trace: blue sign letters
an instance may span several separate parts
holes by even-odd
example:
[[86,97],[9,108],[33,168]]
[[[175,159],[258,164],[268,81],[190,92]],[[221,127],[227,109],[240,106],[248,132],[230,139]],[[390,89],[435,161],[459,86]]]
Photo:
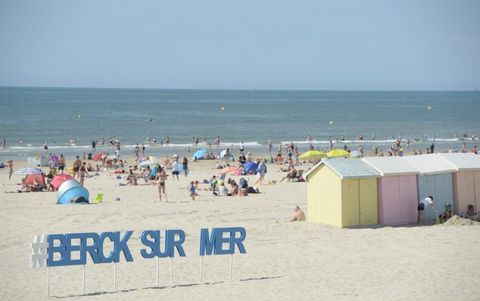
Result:
[[[119,262],[122,254],[127,262],[133,261],[133,257],[128,245],[128,242],[134,231],[127,231],[122,235],[118,232],[88,233],[52,234],[47,236],[48,252],[47,266],[52,267],[57,266],[86,265],[88,255],[94,264]],[[246,230],[242,227],[231,227],[229,228],[213,228],[210,233],[209,229],[201,229],[200,234],[200,256],[211,255],[215,255],[234,254],[237,247],[240,253],[247,253],[243,243],[246,237]],[[141,240],[143,247],[140,251],[142,258],[163,258],[167,257],[174,258],[176,253],[181,257],[187,256],[183,246],[186,236],[182,229],[164,230],[163,245],[160,230],[147,230],[142,233]],[[104,244],[112,245],[111,251],[105,252]]]
[[[200,236],[200,256],[208,255],[212,255],[212,250],[214,255],[235,254],[235,244],[238,248],[240,253],[246,253],[243,243],[246,237],[246,230],[241,227],[233,227],[231,228],[213,228],[210,234],[208,229],[201,229]],[[222,245],[228,243],[228,249],[224,249]],[[237,237],[236,233],[239,233],[239,236]],[[227,237],[223,236],[227,233]]]

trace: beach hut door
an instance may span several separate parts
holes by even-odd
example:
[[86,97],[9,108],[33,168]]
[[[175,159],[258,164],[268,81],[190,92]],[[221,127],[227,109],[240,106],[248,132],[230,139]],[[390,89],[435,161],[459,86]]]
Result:
[[[358,209],[359,217],[359,225],[369,225],[377,223],[376,218],[377,214],[377,210],[373,210],[372,206],[372,199],[373,191],[372,182],[367,179],[358,179],[358,197],[359,205]],[[377,205],[375,200],[375,206]]]

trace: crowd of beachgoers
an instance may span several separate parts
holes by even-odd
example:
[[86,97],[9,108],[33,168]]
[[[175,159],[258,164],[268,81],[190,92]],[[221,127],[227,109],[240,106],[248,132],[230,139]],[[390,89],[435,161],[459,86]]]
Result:
[[[111,152],[96,152],[97,143],[105,144],[105,141],[92,141],[91,152],[76,156],[69,167],[63,154],[58,155],[50,153],[47,143],[41,156],[48,158],[47,171],[37,168],[37,175],[26,174],[16,192],[26,192],[55,191],[58,187],[52,185],[54,178],[58,175],[67,175],[77,180],[83,186],[86,178],[93,178],[107,172],[114,174],[120,181],[119,186],[154,185],[158,187],[158,197],[160,201],[168,202],[166,184],[168,179],[179,181],[179,177],[189,177],[190,163],[200,160],[216,160],[215,166],[218,172],[207,179],[190,179],[186,188],[186,195],[193,200],[198,199],[199,191],[206,191],[215,196],[246,196],[250,194],[260,193],[261,185],[274,185],[285,180],[304,182],[303,173],[317,163],[321,158],[302,160],[298,146],[294,143],[278,144],[274,152],[274,146],[269,140],[268,147],[268,152],[266,156],[256,156],[251,152],[246,151],[242,142],[235,152],[229,147],[221,148],[220,137],[216,136],[208,150],[199,150],[192,155],[189,148],[187,153],[190,158],[176,154],[159,159],[147,153],[147,149],[144,144],[137,143],[134,148],[133,153],[121,154],[121,143],[119,137],[112,137],[109,141]],[[335,150],[332,139],[329,147],[322,148],[314,145],[312,137],[308,134],[309,150],[322,152],[341,151],[339,157],[364,157],[367,153],[361,144],[353,151],[345,142],[343,149]],[[405,156],[404,145],[410,145],[410,140],[398,138],[392,144],[386,153],[375,146],[368,155],[372,156]],[[266,179],[267,169],[269,165],[278,169],[285,174],[281,179]],[[452,148],[441,152],[472,152],[478,155],[478,148],[475,144],[471,149],[467,149],[464,142],[462,149]],[[411,155],[436,153],[435,144],[433,141],[430,146],[424,149],[414,150]],[[14,160],[8,160],[0,165],[9,169],[9,179],[14,172]],[[192,149],[198,149],[199,137],[192,137]],[[299,219],[304,219],[304,212],[299,208],[295,208],[295,215],[300,215]],[[255,175],[255,181],[248,183],[245,175]],[[170,143],[171,139],[167,136],[166,143]],[[345,139],[339,136],[339,142]],[[152,142],[156,142],[153,138],[149,138]],[[359,140],[364,139],[360,135]]]

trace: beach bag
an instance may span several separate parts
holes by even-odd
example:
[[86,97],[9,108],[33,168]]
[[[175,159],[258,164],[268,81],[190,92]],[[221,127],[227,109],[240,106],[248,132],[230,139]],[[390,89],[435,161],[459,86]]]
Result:
[[239,183],[240,187],[244,189],[247,189],[248,187],[248,183],[245,178],[241,177],[243,178],[240,178]]

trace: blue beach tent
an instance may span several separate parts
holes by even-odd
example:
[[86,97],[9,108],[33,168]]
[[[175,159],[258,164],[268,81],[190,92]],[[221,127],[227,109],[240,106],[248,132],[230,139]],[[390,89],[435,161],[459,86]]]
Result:
[[73,180],[67,180],[61,184],[58,190],[57,195],[57,204],[89,204],[89,193],[87,189],[80,185],[79,181]]

